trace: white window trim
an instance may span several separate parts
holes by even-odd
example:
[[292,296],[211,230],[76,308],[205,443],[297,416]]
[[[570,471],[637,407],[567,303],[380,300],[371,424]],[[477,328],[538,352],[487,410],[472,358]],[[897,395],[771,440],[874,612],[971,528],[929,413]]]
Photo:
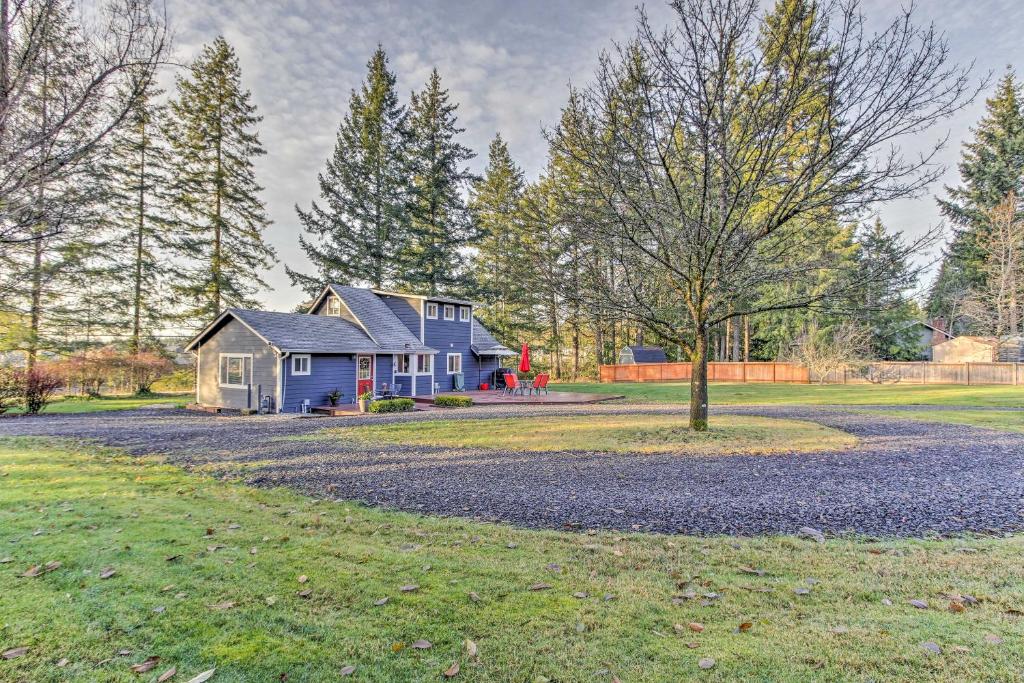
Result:
[[[438,304],[429,302],[426,305],[426,318],[435,320],[438,319]],[[433,314],[431,314],[431,309],[433,309]]]
[[[415,354],[395,354],[395,362],[393,365],[393,375],[399,376],[410,376],[414,374],[415,370],[413,362],[409,361],[408,359],[415,359]],[[401,372],[398,368],[397,358],[401,356],[407,357],[406,370]]]
[[444,320],[449,321],[455,321],[455,306],[451,304],[444,304]]
[[[291,374],[294,376],[309,376],[311,373],[311,354],[294,354],[290,356],[291,360]],[[304,359],[306,360],[306,371],[296,371],[295,366],[295,359]]]
[[[446,370],[449,375],[458,373],[462,372],[462,353],[448,353],[447,356]],[[451,358],[458,357],[459,359],[459,366],[457,370],[451,370]]]
[[[333,294],[326,299],[325,307],[327,315],[341,317],[341,299]],[[331,311],[332,303],[335,304],[336,312]]]
[[461,306],[459,310],[459,320],[462,322],[469,322],[471,318],[470,307],[466,306]]
[[[220,353],[218,357],[217,374],[218,372],[218,386],[223,388],[246,389],[252,384],[253,362],[253,354],[249,353]],[[244,381],[244,359],[248,358],[250,360],[249,367],[250,372],[248,384],[244,383],[240,384],[230,384],[221,382],[223,361],[226,358],[243,358],[243,383]]]
[[430,361],[430,369],[425,371],[419,371],[418,357],[416,362],[415,371],[416,376],[433,376],[433,370],[434,362],[433,354],[415,354],[418,356],[422,356],[428,358]]

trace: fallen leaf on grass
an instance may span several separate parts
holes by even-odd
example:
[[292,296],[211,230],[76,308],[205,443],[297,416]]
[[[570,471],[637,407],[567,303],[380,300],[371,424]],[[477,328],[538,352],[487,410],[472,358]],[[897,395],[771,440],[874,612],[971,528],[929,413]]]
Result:
[[751,574],[759,576],[764,576],[767,572],[763,569],[755,568],[748,566],[740,566],[740,571],[744,573]]
[[0,558],[0,564],[7,564],[13,562],[13,558],[9,557],[3,557],[5,558]]
[[744,622],[739,624],[738,629],[739,632],[745,632],[749,631],[752,627],[752,622]]
[[477,645],[474,641],[467,639],[464,642],[467,655],[472,658],[477,656],[478,649]]
[[703,658],[698,661],[698,667],[701,669],[710,669],[715,666],[716,662],[713,658]]
[[962,602],[952,601],[949,604],[949,610],[955,613],[960,613],[965,611],[966,609],[965,605]]
[[39,576],[42,572],[42,565],[33,565],[27,569],[21,576],[30,578]]
[[538,591],[550,589],[553,587],[551,585],[543,582],[532,584],[529,588],[530,591]]
[[16,658],[24,655],[28,652],[29,648],[26,646],[22,646],[9,649],[0,654],[4,659],[8,660]]
[[308,598],[311,596],[312,590],[310,589],[303,589],[305,590],[298,591],[297,594],[300,597],[304,598]]
[[355,671],[356,667],[352,665],[347,665],[340,670],[340,676],[348,676],[352,675]]
[[62,563],[58,561],[51,561],[46,564],[43,568],[43,572],[50,572],[54,571],[62,566]]
[[308,576],[304,575],[302,575],[298,577],[298,581],[301,585],[309,581]]
[[157,678],[157,683],[164,683],[176,675],[177,671],[176,667],[172,667],[166,671]]
[[939,645],[931,641],[927,641],[922,643],[921,642],[921,647],[930,653],[935,654],[941,654],[942,650]]
[[176,561],[177,560],[181,558],[182,556],[181,554],[177,554],[175,555],[169,556],[165,558],[165,561],[170,562]]
[[382,606],[388,603],[389,599],[388,597],[384,597],[382,598],[377,600],[372,603],[376,606]]
[[796,595],[803,596],[809,595],[811,589],[801,587],[793,590]]
[[917,599],[913,599],[908,601],[910,605],[918,609],[927,609],[928,605],[926,601],[921,600]]
[[192,678],[186,683],[204,683],[212,678],[216,670],[215,668],[203,672]]
[[56,666],[59,668],[63,668],[67,666],[70,662],[69,658],[64,657],[66,658],[61,658],[57,663],[56,661]]
[[418,639],[409,646],[414,649],[428,649],[432,647],[432,643],[430,641],[423,639]]
[[221,611],[230,609],[234,608],[238,604],[234,601],[223,601],[223,602],[207,605],[211,609]]
[[137,674],[145,673],[153,669],[160,660],[160,656],[151,656],[142,662],[131,666],[130,669]]
[[989,643],[998,645],[1003,643],[1003,639],[995,634],[987,634],[984,636],[984,640]]
[[704,625],[698,622],[691,622],[686,625],[691,631],[699,633],[704,631],[705,629]]
[[405,585],[399,588],[401,592],[413,592],[419,590],[419,585],[411,584],[409,585]]
[[107,579],[112,577],[116,574],[116,570],[112,567],[108,567],[103,569],[99,575],[99,579]]
[[476,602],[480,602],[481,598],[478,593],[474,592],[476,591],[471,591],[468,595],[471,601]]
[[580,591],[582,592],[577,592],[573,593],[573,597],[579,599],[584,599],[589,597],[589,594],[586,592],[584,592]]
[[274,606],[272,605],[276,604],[277,598],[274,596],[267,596],[265,599],[265,604],[269,606]]
[[447,678],[452,678],[456,676],[460,671],[460,666],[457,661],[453,662],[451,666],[442,673]]
[[393,643],[391,647],[393,653],[397,653],[404,649],[406,646],[405,642],[399,641]]

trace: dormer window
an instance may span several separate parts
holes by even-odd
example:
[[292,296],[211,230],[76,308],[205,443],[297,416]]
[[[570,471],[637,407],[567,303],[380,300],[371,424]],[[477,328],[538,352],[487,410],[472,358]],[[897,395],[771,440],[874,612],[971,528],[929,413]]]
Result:
[[340,299],[334,296],[330,296],[327,301],[327,315],[340,317],[341,313],[341,304]]
[[426,303],[426,317],[429,319],[438,319],[438,303]]
[[455,321],[455,309],[454,305],[446,304],[444,307],[444,320],[449,321]]
[[463,306],[465,307],[460,307],[460,322],[468,322],[470,319],[471,311],[470,307]]

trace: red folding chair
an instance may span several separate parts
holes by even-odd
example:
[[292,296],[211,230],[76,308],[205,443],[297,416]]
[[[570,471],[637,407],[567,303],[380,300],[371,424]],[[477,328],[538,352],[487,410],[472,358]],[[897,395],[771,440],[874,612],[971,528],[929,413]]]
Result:
[[543,389],[545,395],[549,394],[548,386],[549,374],[547,373],[542,373],[537,375],[533,384],[533,389],[538,396]]
[[510,373],[505,373],[505,383],[504,394],[514,395],[517,391],[522,394],[523,389],[516,376]]

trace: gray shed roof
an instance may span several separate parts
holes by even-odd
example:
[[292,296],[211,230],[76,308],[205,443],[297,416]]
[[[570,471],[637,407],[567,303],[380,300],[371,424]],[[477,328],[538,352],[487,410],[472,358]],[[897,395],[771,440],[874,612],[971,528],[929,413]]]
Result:
[[426,348],[415,334],[405,325],[379,296],[370,289],[334,284],[329,284],[330,289],[346,304],[353,314],[365,328],[374,341],[383,348],[393,350],[422,350]]
[[496,340],[486,328],[482,325],[478,319],[474,317],[472,320],[472,327],[473,343],[470,349],[477,355],[513,356],[517,354],[506,347]]
[[668,360],[664,351],[661,347],[653,346],[629,346],[625,347],[630,351],[633,358],[633,362],[638,363],[663,363]]

